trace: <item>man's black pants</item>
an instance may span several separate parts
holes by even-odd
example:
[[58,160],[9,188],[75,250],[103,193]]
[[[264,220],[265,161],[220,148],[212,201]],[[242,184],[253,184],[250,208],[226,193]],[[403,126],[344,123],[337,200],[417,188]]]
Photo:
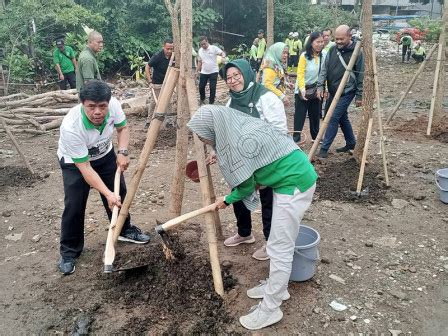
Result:
[[[86,206],[89,193],[91,187],[87,184],[78,168],[72,163],[64,163],[62,158],[60,164],[62,172],[65,196],[64,199],[64,209],[61,224],[60,253],[62,257],[71,257],[76,258],[80,256],[84,246],[84,222]],[[114,178],[117,167],[116,162],[116,156],[113,149],[104,157],[90,162],[91,166],[98,174],[107,187],[112,191],[114,190]],[[123,175],[122,174],[120,184],[120,195],[122,202],[126,195],[126,187]],[[110,222],[112,213],[108,206],[107,199],[101,194],[101,198],[108,217]],[[123,231],[130,226],[130,217],[129,214],[123,226]]]
[[64,73],[64,80],[58,82],[58,84],[61,90],[66,90],[67,88],[67,82],[70,86],[70,89],[72,89],[76,88],[76,77],[75,72],[70,72],[68,73]]
[[[273,198],[273,192],[272,188],[267,187],[259,190],[262,209],[263,233],[267,242],[270,233],[272,216]],[[237,220],[238,234],[242,237],[248,237],[251,233],[252,227],[251,212],[246,207],[242,200],[237,202],[233,203],[233,209]]]
[[[321,102],[319,99],[305,100],[301,99],[297,93],[295,96],[295,103],[294,126],[294,131],[302,131],[303,129],[307,113],[309,118],[311,139],[315,140],[319,131],[320,118],[321,108]],[[295,142],[299,142],[301,139],[301,133],[294,133],[293,138]]]
[[209,86],[210,88],[210,92],[209,103],[212,104],[214,103],[216,94],[216,90],[218,74],[216,71],[216,73],[208,74],[200,74],[199,82],[199,86],[200,100],[203,101],[205,100],[205,89],[208,81],[210,82]]
[[405,60],[405,56],[406,56],[406,60],[408,61],[410,60],[411,50],[411,46],[403,45],[402,46],[402,62],[406,61]]

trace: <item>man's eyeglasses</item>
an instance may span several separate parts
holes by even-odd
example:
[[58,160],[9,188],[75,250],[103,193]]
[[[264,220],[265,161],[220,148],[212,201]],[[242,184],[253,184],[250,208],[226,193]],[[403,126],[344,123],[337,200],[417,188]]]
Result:
[[241,74],[237,73],[232,76],[226,77],[226,82],[229,83],[233,81],[237,81],[241,79]]

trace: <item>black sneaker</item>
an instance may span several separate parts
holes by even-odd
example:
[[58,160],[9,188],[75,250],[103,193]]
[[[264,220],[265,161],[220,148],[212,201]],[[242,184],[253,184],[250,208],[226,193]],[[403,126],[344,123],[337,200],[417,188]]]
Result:
[[150,238],[150,236],[142,232],[138,227],[134,226],[130,226],[130,227],[122,231],[122,232],[118,238],[119,241],[130,242],[130,243],[141,244],[145,244],[149,242]]
[[60,272],[64,275],[68,275],[74,273],[75,269],[75,265],[76,261],[75,258],[69,257],[61,257],[58,263],[58,268]]
[[336,152],[340,153],[345,152],[347,152],[354,149],[355,148],[355,144],[351,144],[353,145],[346,145],[343,147],[338,148],[337,147]]
[[325,149],[320,149],[320,150],[317,156],[320,158],[327,158],[328,156],[328,151],[324,150]]

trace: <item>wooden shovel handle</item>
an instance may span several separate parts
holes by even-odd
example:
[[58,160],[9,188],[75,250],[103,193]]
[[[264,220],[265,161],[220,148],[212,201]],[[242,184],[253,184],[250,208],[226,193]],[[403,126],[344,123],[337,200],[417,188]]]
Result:
[[163,224],[161,226],[164,231],[166,231],[190,219],[198,216],[211,211],[215,211],[216,207],[214,203],[207,206],[193,211],[182,215],[178,217],[174,218]]
[[[118,206],[115,205],[113,208],[111,221],[109,227],[107,238],[104,255],[104,260],[105,270],[111,271],[111,266],[113,263],[115,256],[114,239],[114,230],[118,218],[119,210]],[[114,180],[114,194],[118,197],[120,193],[121,168],[117,167]]]

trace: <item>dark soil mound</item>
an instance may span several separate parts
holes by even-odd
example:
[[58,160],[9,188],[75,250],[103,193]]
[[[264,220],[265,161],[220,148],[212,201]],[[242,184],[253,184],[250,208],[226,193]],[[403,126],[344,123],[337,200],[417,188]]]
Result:
[[[160,243],[153,243],[145,249],[140,248],[138,253],[132,254],[128,252],[117,256],[115,264],[119,267],[124,264],[130,265],[148,264],[147,268],[139,268],[135,270],[114,273],[109,276],[101,274],[99,281],[103,291],[106,304],[120,303],[122,309],[136,312],[125,323],[121,329],[116,331],[116,335],[131,334],[135,335],[158,334],[226,334],[233,319],[227,312],[222,299],[214,292],[211,269],[208,259],[192,254],[195,249],[204,249],[191,242],[180,243],[176,235],[173,239],[177,260],[167,262]],[[236,282],[228,270],[224,270],[223,278],[226,290],[233,288]],[[184,251],[183,247],[188,245],[188,252]]]
[[322,200],[358,202],[362,202],[379,203],[387,199],[385,194],[386,190],[383,186],[382,182],[378,177],[380,170],[379,166],[372,162],[366,166],[365,171],[362,190],[366,191],[365,195],[357,196],[355,192],[359,174],[360,167],[353,157],[344,161],[333,156],[333,157],[315,166],[319,175],[316,192],[317,196]]
[[7,187],[15,187],[13,188],[22,187],[31,187],[37,182],[43,179],[41,175],[35,174],[31,174],[29,170],[25,167],[11,166],[0,167],[0,190],[3,190]]

